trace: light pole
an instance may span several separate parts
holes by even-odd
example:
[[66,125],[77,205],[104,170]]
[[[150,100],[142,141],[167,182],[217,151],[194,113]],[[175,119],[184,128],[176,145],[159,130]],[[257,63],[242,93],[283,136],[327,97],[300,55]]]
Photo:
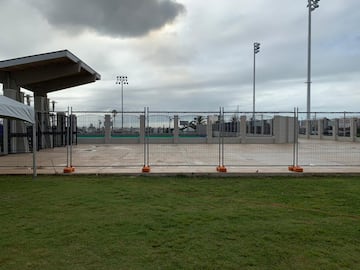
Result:
[[256,54],[260,52],[260,44],[259,42],[255,42],[254,45],[253,63],[253,121],[254,135],[255,133],[255,73],[256,68],[255,62],[256,64],[255,58],[256,60]]
[[117,79],[116,84],[120,84],[121,86],[121,119],[122,117],[121,126],[122,130],[123,128],[123,123],[124,121],[123,116],[124,116],[123,113],[124,112],[123,107],[123,85],[126,84],[127,86],[128,82],[127,76],[117,76]]
[[307,120],[310,120],[311,106],[311,12],[315,10],[315,9],[319,7],[319,6],[318,2],[321,0],[308,0],[308,6],[307,4],[308,10],[308,53],[307,72]]

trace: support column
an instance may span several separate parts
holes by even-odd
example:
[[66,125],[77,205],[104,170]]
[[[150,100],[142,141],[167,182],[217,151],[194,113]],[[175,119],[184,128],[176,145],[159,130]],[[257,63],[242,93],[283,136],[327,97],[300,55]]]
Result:
[[111,141],[111,115],[107,114],[106,113],[105,118],[104,124],[105,132],[104,143],[107,144],[109,144]]
[[286,128],[287,138],[287,142],[285,143],[294,143],[294,141],[295,133],[294,135],[295,130],[295,126],[296,118],[292,117],[286,117],[287,119],[287,126],[284,128]]
[[[24,121],[16,120],[4,120],[4,139],[5,141],[6,136],[6,142],[4,141],[4,147],[6,143],[6,148],[3,149],[6,150],[6,155],[9,151],[12,153],[20,153],[29,152],[29,146],[27,136],[27,130]],[[19,102],[23,103],[24,99],[24,93],[20,92],[20,90],[18,87],[15,89],[3,89],[4,96],[8,97]],[[16,136],[10,137],[10,149],[8,149],[8,142],[9,136],[8,131]],[[7,126],[6,128],[5,130],[5,126]],[[18,134],[18,136],[15,135]]]
[[338,135],[339,123],[339,119],[334,119],[333,122],[333,138],[335,141],[338,140]]
[[275,116],[274,117],[274,131],[275,143],[287,143],[288,141],[289,128],[288,127],[288,117],[284,117],[277,115]]
[[179,142],[179,116],[177,115],[175,115],[173,120],[174,122],[174,131],[173,136],[174,144],[178,144]]
[[352,142],[355,142],[356,141],[357,129],[357,118],[351,118],[350,121],[350,137]]
[[35,95],[35,92],[34,95],[34,109],[38,116],[37,121],[37,130],[42,134],[38,134],[39,149],[43,149],[50,148],[54,147],[53,142],[52,128],[50,122],[50,114],[49,99],[48,99],[46,94],[42,95]]
[[318,136],[320,140],[323,139],[324,129],[324,123],[325,119],[319,119],[318,122]]

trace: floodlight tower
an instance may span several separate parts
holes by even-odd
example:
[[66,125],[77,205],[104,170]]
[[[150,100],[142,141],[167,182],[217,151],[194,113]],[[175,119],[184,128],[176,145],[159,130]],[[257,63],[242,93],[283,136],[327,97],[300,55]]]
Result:
[[308,0],[308,6],[307,4],[308,10],[308,53],[307,72],[307,120],[310,120],[311,115],[311,14],[315,9],[319,7],[319,6],[318,2],[321,0]]
[[122,119],[121,124],[122,122],[121,126],[123,130],[123,121],[124,123],[123,114],[124,110],[123,109],[123,88],[124,84],[127,85],[128,83],[128,81],[127,76],[117,76],[117,79],[116,84],[122,85],[121,86],[121,117]]
[[255,59],[256,54],[260,52],[260,43],[256,42],[254,44],[253,62],[253,121],[255,121],[255,69]]

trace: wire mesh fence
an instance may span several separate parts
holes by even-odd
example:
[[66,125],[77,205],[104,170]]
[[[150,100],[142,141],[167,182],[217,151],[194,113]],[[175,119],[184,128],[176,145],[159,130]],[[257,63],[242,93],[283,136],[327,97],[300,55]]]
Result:
[[300,136],[299,143],[299,164],[302,166],[325,166],[329,167],[340,166],[360,166],[360,114],[355,112],[322,112],[312,113],[309,120],[306,119],[306,113],[299,112],[299,132]]
[[[219,166],[229,167],[233,171],[241,171],[244,167],[259,168],[284,168],[295,164],[307,168],[343,167],[360,168],[360,113],[338,112],[322,112],[312,113],[309,120],[305,112],[246,112],[217,110],[185,112],[177,111],[152,111],[145,107],[144,111],[128,112],[105,111],[101,112],[54,112],[38,114],[37,139],[38,145],[37,166],[49,173],[60,173],[64,167],[89,168],[106,168],[115,169],[151,167],[158,168],[170,168],[173,172],[182,167],[197,171],[199,167],[209,168]],[[13,130],[3,119],[0,123],[3,135],[7,132],[6,139],[2,136],[0,162],[1,170],[9,168],[31,172],[32,162],[31,148],[32,144],[31,128],[22,123],[13,125],[23,126]],[[23,152],[12,156],[10,149],[19,149],[23,147]],[[8,152],[4,153],[6,143]]]
[[78,124],[77,127],[78,133],[78,137],[83,138],[100,137],[104,137],[106,128],[107,116],[109,117],[110,133],[111,137],[139,137],[140,133],[140,116],[143,112],[136,111],[132,112],[124,112],[113,110],[111,111],[102,111],[72,112],[76,115]]
[[149,166],[216,166],[218,161],[218,146],[211,144],[207,135],[209,131],[217,132],[211,128],[213,119],[218,119],[219,112],[169,112],[149,111],[147,115],[148,123],[147,121],[148,139],[148,148]]
[[76,114],[77,118],[77,127],[78,137],[82,138],[85,137],[104,137],[105,133],[104,123],[105,121],[105,114],[111,114],[111,112],[73,112]]

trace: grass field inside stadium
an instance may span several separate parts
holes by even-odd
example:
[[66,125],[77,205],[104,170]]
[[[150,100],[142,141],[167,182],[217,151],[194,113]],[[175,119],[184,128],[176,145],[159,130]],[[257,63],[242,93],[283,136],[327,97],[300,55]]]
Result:
[[360,177],[353,176],[295,177],[222,178],[190,177],[158,177],[92,176],[76,175],[72,176],[42,175],[33,180],[28,176],[0,176],[0,269],[204,269],[359,269],[360,261]]

